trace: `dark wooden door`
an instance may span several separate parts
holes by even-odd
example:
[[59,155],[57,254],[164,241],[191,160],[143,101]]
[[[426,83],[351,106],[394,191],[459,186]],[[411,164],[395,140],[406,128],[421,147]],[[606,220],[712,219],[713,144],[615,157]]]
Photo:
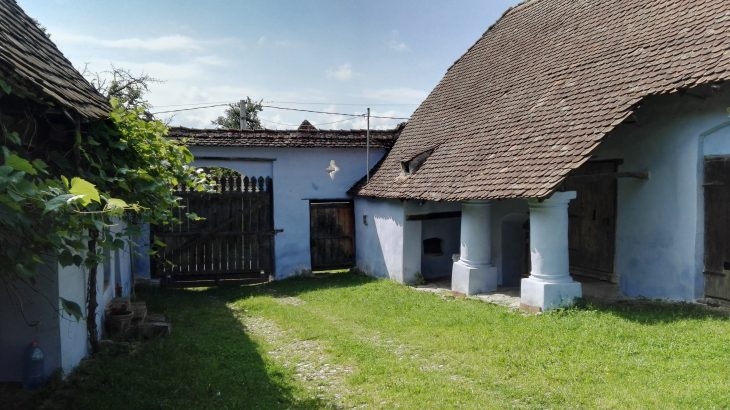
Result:
[[730,300],[730,157],[710,157],[705,159],[704,165],[705,241],[704,239],[705,253],[704,264],[705,296]]
[[[153,231],[155,239],[164,243],[154,261],[154,274],[170,283],[229,279],[266,280],[274,271],[273,244],[275,232],[273,224],[273,183],[270,177],[234,177],[221,177],[216,180],[216,192],[191,192],[178,187],[175,195],[181,198],[180,207],[172,210],[182,223],[156,227]],[[184,217],[186,211],[193,212],[204,219],[195,221]]]
[[566,191],[577,191],[577,197],[569,204],[569,258],[572,273],[594,277],[603,280],[609,280],[613,274],[614,266],[615,236],[616,205],[617,195],[617,180],[609,174],[617,172],[617,163],[613,161],[598,161],[587,163],[572,173],[565,183]]
[[353,203],[348,201],[341,202],[310,202],[310,243],[312,270],[318,270],[348,268],[354,265],[355,249],[355,235]]

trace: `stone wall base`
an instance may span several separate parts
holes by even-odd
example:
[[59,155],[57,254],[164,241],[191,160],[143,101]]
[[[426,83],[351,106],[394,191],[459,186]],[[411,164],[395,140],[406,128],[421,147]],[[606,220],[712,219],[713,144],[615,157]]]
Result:
[[526,278],[521,280],[521,306],[527,310],[539,310],[543,311],[556,308],[565,307],[572,305],[576,298],[582,297],[582,288],[580,283],[571,280],[561,283],[549,283],[533,278]]
[[496,267],[489,265],[484,265],[475,267],[467,265],[461,261],[458,261],[453,264],[452,273],[452,282],[451,286],[453,291],[463,293],[467,295],[472,295],[480,293],[490,292],[496,290],[498,285],[498,271]]

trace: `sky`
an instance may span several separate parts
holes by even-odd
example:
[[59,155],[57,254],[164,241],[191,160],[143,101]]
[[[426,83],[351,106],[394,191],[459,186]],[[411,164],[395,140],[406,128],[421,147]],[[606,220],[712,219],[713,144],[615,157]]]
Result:
[[[369,106],[372,115],[408,118],[450,67],[516,0],[308,0],[196,0],[16,0],[26,12],[47,28],[53,40],[76,68],[97,72],[109,71],[110,65],[149,75],[163,81],[153,85],[148,97],[154,112],[174,110],[235,102],[247,96],[271,106],[361,115]],[[365,128],[365,118],[264,108],[259,115],[265,128],[288,129],[298,126],[304,118],[322,129]],[[197,128],[210,128],[212,122],[226,107],[213,107],[157,115],[171,124]],[[371,128],[391,128],[404,120],[373,118]]]

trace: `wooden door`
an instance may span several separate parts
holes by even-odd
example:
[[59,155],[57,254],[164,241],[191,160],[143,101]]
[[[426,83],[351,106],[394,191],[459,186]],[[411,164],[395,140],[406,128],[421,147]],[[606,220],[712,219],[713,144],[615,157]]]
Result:
[[704,180],[705,238],[704,242],[705,250],[704,264],[705,294],[708,297],[718,298],[730,300],[730,157],[710,157],[705,159],[704,166]]
[[348,268],[354,266],[355,248],[355,235],[353,203],[349,201],[336,202],[310,202],[310,242],[312,270],[318,270]]
[[613,274],[614,266],[616,206],[617,196],[617,179],[610,174],[617,172],[617,161],[597,161],[587,163],[572,173],[565,183],[565,189],[569,191],[577,191],[577,197],[569,204],[569,259],[572,273],[596,278],[602,280],[609,280]]

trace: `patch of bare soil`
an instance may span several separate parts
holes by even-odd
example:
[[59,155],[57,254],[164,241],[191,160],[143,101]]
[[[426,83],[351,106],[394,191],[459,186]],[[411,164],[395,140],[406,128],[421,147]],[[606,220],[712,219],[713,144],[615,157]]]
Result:
[[247,331],[253,336],[264,340],[270,349],[267,353],[272,359],[286,368],[294,371],[296,376],[304,386],[320,399],[331,403],[337,408],[347,408],[353,406],[348,405],[346,396],[354,393],[346,387],[345,378],[353,372],[352,368],[338,364],[334,364],[327,352],[324,344],[315,340],[302,340],[282,329],[273,321],[259,317],[253,317],[240,313],[236,315],[244,325]]
[[283,297],[275,297],[274,300],[278,303],[284,305],[299,306],[305,304],[305,301],[297,297],[285,296],[281,296]]

